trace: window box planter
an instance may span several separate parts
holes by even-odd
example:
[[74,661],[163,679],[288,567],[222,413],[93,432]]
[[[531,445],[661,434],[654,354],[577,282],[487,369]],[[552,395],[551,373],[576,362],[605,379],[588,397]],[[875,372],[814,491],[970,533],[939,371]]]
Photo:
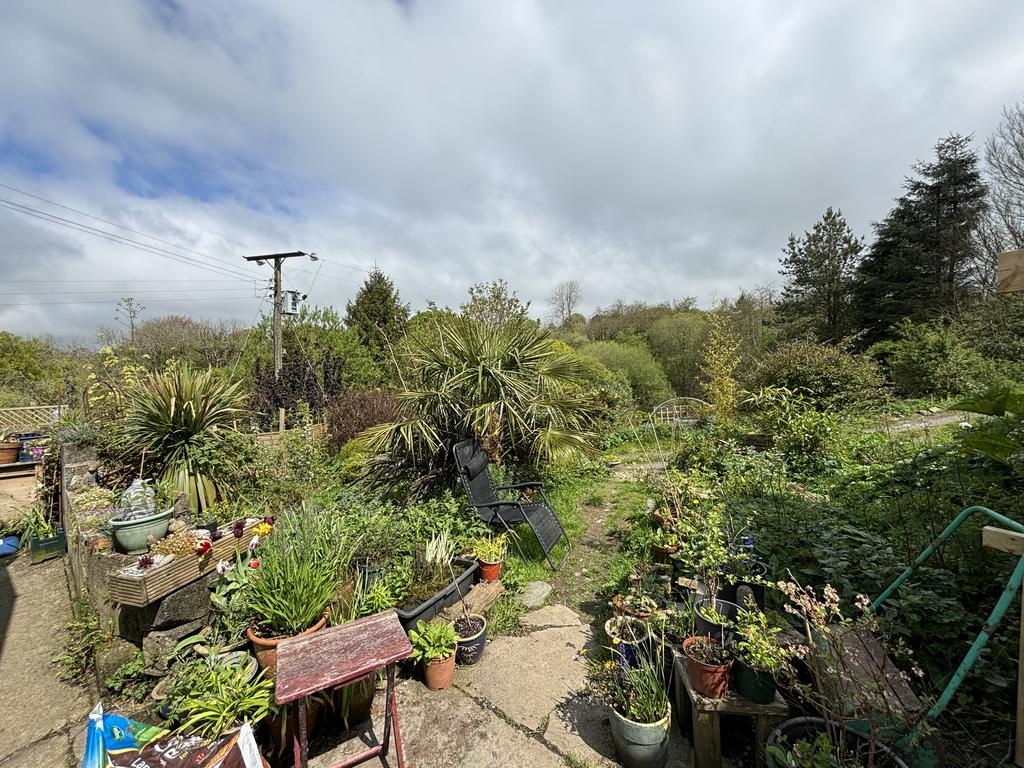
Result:
[[[479,565],[477,561],[460,558],[455,558],[452,562],[457,574],[454,581],[449,581],[447,585],[433,596],[429,598],[417,606],[396,609],[396,613],[405,629],[415,628],[417,621],[422,620],[428,622],[442,610],[452,605],[462,597],[466,595],[478,579]],[[463,568],[462,572],[458,574],[458,567]]]
[[30,560],[32,564],[40,563],[63,555],[66,550],[66,538],[64,529],[58,529],[57,535],[51,537],[40,539],[33,535],[29,538],[29,548]]

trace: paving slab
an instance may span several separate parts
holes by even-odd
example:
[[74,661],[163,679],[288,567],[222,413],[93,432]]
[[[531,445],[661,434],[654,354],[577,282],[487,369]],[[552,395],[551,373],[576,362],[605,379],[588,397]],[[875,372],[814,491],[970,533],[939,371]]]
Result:
[[[64,624],[72,617],[62,558],[31,566],[26,554],[0,559],[0,760],[84,720],[93,704],[91,695],[82,687],[61,682],[56,678],[51,656],[60,649]],[[61,737],[65,750],[69,741],[65,732]],[[44,760],[35,765],[49,765]]]
[[472,667],[459,668],[454,685],[473,697],[485,700],[515,722],[531,730],[541,729],[555,707],[586,687],[586,659],[578,653],[592,641],[589,626],[577,625],[536,630],[522,637],[499,637],[489,644],[481,661]]
[[[509,723],[490,709],[459,690],[429,691],[418,680],[404,680],[397,687],[401,731],[407,764],[415,766],[432,766],[436,768],[506,768],[510,766],[529,766],[533,768],[564,768],[565,762],[559,755],[536,738]],[[372,722],[372,736],[364,729],[361,734],[325,751],[315,749],[309,763],[310,768],[327,768],[377,742],[383,727],[383,693],[379,690],[375,698]],[[385,765],[393,768],[397,763],[392,750]]]
[[72,762],[67,734],[60,733],[49,737],[28,746],[24,746],[4,759],[0,759],[0,768],[63,768],[78,764]]
[[526,584],[523,590],[516,598],[528,609],[540,608],[552,590],[552,585],[547,582],[541,581],[534,581]]
[[579,617],[573,610],[566,606],[558,604],[552,604],[525,614],[522,619],[523,625],[529,628],[536,628],[559,627],[580,626],[582,623]]

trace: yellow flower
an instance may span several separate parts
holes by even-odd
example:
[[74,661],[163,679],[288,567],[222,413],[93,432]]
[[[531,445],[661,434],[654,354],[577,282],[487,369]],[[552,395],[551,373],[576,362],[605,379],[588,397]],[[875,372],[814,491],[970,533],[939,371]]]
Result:
[[618,645],[620,643],[620,639],[618,638],[613,638],[612,640],[612,644],[614,645]]
[[615,665],[613,661],[609,660],[607,661],[606,661],[604,665],[606,669],[613,669]]
[[588,653],[588,649],[584,648],[583,648],[578,651],[579,655],[585,655]]
[[254,533],[258,536],[262,537],[270,533],[272,529],[271,525],[265,522],[261,522],[254,527]]

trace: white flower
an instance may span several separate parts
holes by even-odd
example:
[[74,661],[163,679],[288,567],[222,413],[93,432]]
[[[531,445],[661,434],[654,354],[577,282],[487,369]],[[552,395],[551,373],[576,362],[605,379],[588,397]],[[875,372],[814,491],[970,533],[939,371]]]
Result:
[[222,560],[217,563],[216,568],[216,572],[220,575],[224,575],[227,571],[231,569],[232,565],[228,560]]
[[251,539],[248,546],[250,552],[255,551],[258,546],[260,541],[260,537],[258,535],[254,535]]
[[963,430],[968,430],[972,428],[972,424],[969,422],[964,421],[959,423],[959,428]]

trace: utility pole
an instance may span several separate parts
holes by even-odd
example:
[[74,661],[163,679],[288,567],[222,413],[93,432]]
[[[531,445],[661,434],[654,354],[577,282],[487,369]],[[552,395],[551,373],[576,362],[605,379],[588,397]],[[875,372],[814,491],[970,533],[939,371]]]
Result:
[[[274,370],[275,380],[279,379],[283,361],[282,334],[282,287],[281,268],[283,260],[288,258],[314,256],[305,252],[295,251],[296,252],[279,253],[245,257],[246,261],[255,262],[260,265],[267,261],[272,261],[274,270],[274,298],[273,323],[274,345]],[[279,432],[283,432],[285,423],[285,411],[284,407],[279,407]]]

